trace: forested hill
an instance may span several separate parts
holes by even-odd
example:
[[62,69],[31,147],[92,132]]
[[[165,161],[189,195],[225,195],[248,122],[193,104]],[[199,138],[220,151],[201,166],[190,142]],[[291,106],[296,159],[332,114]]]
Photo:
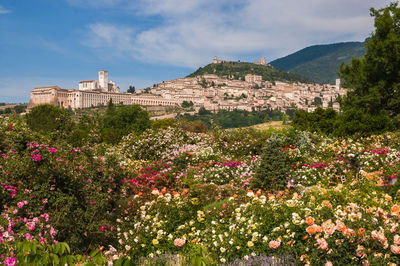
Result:
[[365,53],[365,42],[342,42],[344,43],[339,43],[324,45],[316,45],[308,47],[287,56],[275,60],[269,63],[274,67],[300,75],[320,83],[334,83],[337,77],[337,73],[342,62],[350,63],[352,57],[362,58]]
[[296,82],[311,83],[315,83],[310,79],[305,78],[299,75],[280,70],[272,66],[258,65],[252,63],[238,62],[222,62],[224,63],[213,64],[209,64],[201,68],[186,77],[193,77],[201,75],[210,74],[215,74],[221,77],[225,76],[229,77],[230,76],[234,77],[234,79],[240,79],[244,80],[246,74],[254,74],[263,76],[263,80],[267,80],[272,82],[277,81],[286,81],[291,83]]

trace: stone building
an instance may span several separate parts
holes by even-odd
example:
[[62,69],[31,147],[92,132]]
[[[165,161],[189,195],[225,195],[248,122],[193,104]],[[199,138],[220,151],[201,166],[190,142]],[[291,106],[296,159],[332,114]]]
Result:
[[88,80],[80,81],[79,84],[79,90],[95,90],[103,92],[115,92],[119,93],[120,92],[120,88],[116,86],[112,79],[109,83],[108,80],[108,71],[104,70],[100,70],[102,71],[99,71],[99,79],[97,80]]
[[131,104],[154,105],[178,105],[184,100],[170,100],[158,97],[159,98],[138,96],[134,94],[126,93],[120,93],[120,88],[112,81],[108,82],[108,72],[102,69],[99,73],[99,80],[87,80],[79,82],[79,89],[63,89],[57,86],[51,86],[34,88],[30,96],[30,100],[28,106],[29,109],[41,104],[51,104],[60,107],[73,109],[95,107],[101,105],[106,105],[111,99],[114,104],[122,104],[126,105]]

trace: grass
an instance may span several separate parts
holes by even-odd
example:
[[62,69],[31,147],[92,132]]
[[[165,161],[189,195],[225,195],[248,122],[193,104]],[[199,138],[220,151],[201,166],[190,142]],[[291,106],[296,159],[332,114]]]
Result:
[[273,121],[264,123],[260,124],[257,124],[249,127],[257,130],[266,131],[272,128],[272,129],[277,130],[281,130],[290,128],[290,125],[286,124],[283,124],[283,121]]

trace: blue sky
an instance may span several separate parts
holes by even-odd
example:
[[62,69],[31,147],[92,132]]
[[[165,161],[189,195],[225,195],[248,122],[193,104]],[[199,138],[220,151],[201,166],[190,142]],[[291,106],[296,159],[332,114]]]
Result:
[[125,92],[130,84],[140,89],[162,81],[186,76],[199,67],[209,63],[214,55],[226,60],[257,61],[261,56],[266,56],[268,62],[311,45],[347,41],[363,41],[373,30],[373,20],[369,15],[369,7],[381,8],[387,5],[390,1],[372,0],[224,0],[0,0],[0,102],[28,102],[29,92],[35,87],[55,85],[65,88],[77,88],[79,80],[96,79],[98,70],[105,69],[109,71],[109,75]]

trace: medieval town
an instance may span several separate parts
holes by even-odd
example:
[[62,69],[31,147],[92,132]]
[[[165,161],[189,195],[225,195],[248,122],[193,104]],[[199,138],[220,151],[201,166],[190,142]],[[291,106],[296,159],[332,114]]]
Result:
[[[283,111],[289,108],[295,108],[309,111],[313,111],[317,106],[330,107],[339,111],[339,105],[336,101],[337,97],[345,95],[347,91],[341,87],[338,78],[335,85],[323,84],[288,83],[281,81],[272,82],[263,80],[261,75],[246,74],[244,81],[227,76],[222,77],[212,74],[183,78],[162,82],[144,90],[140,90],[136,93],[122,93],[113,81],[108,81],[108,71],[100,70],[98,80],[87,80],[79,82],[79,89],[64,89],[57,86],[40,87],[32,90],[28,108],[32,108],[40,104],[46,103],[61,107],[74,109],[94,107],[107,104],[110,100],[117,104],[137,104],[147,106],[180,106],[184,101],[193,102],[195,108],[203,107],[208,110],[248,110],[279,109]],[[265,56],[253,64],[266,65]],[[214,57],[213,64],[225,62]]]

